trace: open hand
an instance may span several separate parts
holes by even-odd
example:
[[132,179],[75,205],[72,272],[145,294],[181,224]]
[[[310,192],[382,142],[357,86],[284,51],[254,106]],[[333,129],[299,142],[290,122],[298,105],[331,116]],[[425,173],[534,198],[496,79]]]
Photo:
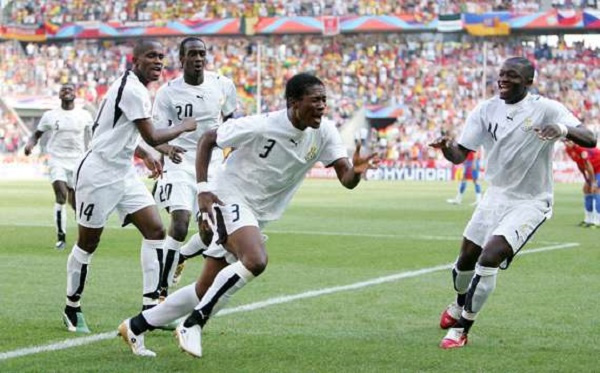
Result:
[[377,169],[381,161],[378,153],[373,153],[364,158],[360,156],[361,143],[358,141],[353,157],[353,169],[355,173],[360,173],[360,174],[364,173],[368,169]]

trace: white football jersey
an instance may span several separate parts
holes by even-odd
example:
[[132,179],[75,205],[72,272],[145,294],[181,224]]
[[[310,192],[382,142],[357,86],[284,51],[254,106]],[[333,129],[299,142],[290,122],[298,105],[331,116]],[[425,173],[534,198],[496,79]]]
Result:
[[507,104],[497,96],[481,103],[470,113],[458,143],[471,150],[477,150],[479,146],[483,146],[487,157],[485,176],[490,185],[488,192],[497,194],[499,198],[541,200],[552,204],[553,188],[552,160],[554,141],[542,141],[532,129],[542,128],[546,125],[561,123],[567,126],[578,126],[580,122],[562,103],[529,93],[524,99],[515,104]]
[[110,86],[100,106],[93,128],[93,136],[91,146],[92,153],[101,158],[109,165],[119,168],[133,167],[132,162],[134,152],[140,138],[139,131],[133,120],[151,118],[151,101],[148,89],[143,85],[133,71],[128,70]]
[[50,131],[50,136],[47,147],[47,151],[53,161],[62,164],[67,168],[72,168],[77,159],[81,157],[85,150],[84,133],[92,126],[93,120],[91,114],[87,111],[79,108],[75,108],[71,110],[65,110],[61,108],[57,108],[44,113],[37,126],[37,130],[43,132]]
[[231,119],[221,125],[217,131],[217,145],[222,148],[233,147],[233,151],[225,161],[224,168],[217,173],[215,194],[226,203],[240,201],[246,204],[252,210],[259,221],[271,221],[279,218],[309,171],[318,160],[327,166],[339,159],[347,157],[347,152],[334,123],[324,118],[319,129],[307,128],[303,131],[299,130],[292,125],[285,110],[235,119]]
[[[183,161],[179,164],[175,164],[165,157],[165,170],[174,169],[182,169],[195,175],[195,164],[197,145],[199,139],[205,131],[215,128],[222,123],[222,117],[232,114],[236,107],[237,99],[235,86],[231,80],[216,73],[206,71],[204,75],[204,83],[196,86],[187,84],[181,76],[170,81],[159,89],[156,95],[153,110],[153,122],[157,128],[164,128],[174,125],[180,125],[185,118],[196,118],[198,123],[197,129],[193,132],[187,132],[170,141],[169,144],[179,146],[187,150],[183,155]],[[211,164],[217,164],[223,162],[223,152],[217,149],[212,153]]]

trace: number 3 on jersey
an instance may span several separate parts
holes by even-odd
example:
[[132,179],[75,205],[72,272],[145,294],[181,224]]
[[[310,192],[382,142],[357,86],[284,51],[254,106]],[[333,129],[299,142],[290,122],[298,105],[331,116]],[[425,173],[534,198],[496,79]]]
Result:
[[276,141],[272,139],[268,139],[267,141],[267,145],[264,146],[264,152],[260,154],[259,155],[260,158],[266,158],[269,154],[273,148],[276,143]]

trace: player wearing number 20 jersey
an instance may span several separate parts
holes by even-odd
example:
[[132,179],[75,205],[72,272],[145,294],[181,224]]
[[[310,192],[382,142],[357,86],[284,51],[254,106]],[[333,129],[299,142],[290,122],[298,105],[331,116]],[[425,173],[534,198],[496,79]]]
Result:
[[[234,84],[230,79],[213,72],[204,72],[204,82],[199,85],[192,85],[185,82],[183,77],[179,77],[162,86],[158,91],[155,100],[153,110],[153,121],[158,128],[180,124],[184,118],[196,118],[198,125],[196,131],[184,134],[168,143],[183,148],[186,152],[182,154],[182,162],[177,164],[165,157],[165,175],[158,183],[154,194],[156,202],[172,211],[181,209],[191,211],[196,211],[196,191],[195,170],[196,148],[199,139],[205,131],[217,128],[224,117],[230,116],[234,112],[236,105],[236,92]],[[223,161],[223,152],[217,149],[213,153],[209,174],[212,176],[215,167],[219,167]]]

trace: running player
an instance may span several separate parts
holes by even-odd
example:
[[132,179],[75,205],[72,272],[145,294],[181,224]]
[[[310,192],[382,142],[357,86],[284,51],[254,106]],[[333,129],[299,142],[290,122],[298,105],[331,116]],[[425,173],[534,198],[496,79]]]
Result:
[[153,198],[143,182],[138,178],[132,161],[134,154],[143,159],[145,164],[156,177],[162,174],[162,165],[138,144],[140,136],[152,147],[173,139],[182,133],[196,130],[196,124],[194,119],[184,120],[181,125],[155,130],[151,118],[151,104],[149,92],[146,86],[151,82],[158,80],[162,71],[164,54],[162,44],[154,40],[142,39],[136,45],[133,52],[134,70],[128,70],[111,85],[102,102],[93,127],[94,132],[90,149],[80,162],[75,175],[76,211],[79,227],[78,239],[67,260],[67,296],[63,319],[68,330],[74,332],[90,332],[81,310],[80,301],[93,254],[98,246],[105,225],[110,214],[116,209],[119,213],[123,225],[133,223],[142,235],[141,256],[143,275],[143,308],[150,308],[158,304],[161,269],[159,259],[164,246],[165,231]]
[[475,210],[463,234],[463,241],[459,256],[452,271],[453,284],[457,294],[456,300],[442,314],[440,326],[449,330],[439,346],[444,349],[459,348],[467,344],[468,334],[477,316],[494,289],[499,268],[507,268],[513,258],[544,222],[551,217],[553,201],[552,162],[553,146],[557,139],[566,138],[582,146],[593,147],[597,144],[593,133],[587,129],[560,103],[528,92],[534,78],[534,68],[530,60],[520,57],[506,59],[500,70],[498,79],[499,95],[480,103],[470,114],[458,143],[447,137],[438,138],[431,146],[441,149],[446,159],[456,164],[463,162],[469,152],[483,146],[487,154],[486,178],[489,186],[485,195]]
[[[196,164],[200,210],[213,229],[212,243],[204,253],[206,260],[199,281],[173,293],[160,305],[123,322],[119,327],[120,334],[136,355],[155,356],[144,345],[144,332],[173,321],[192,312],[190,316],[176,328],[176,334],[181,348],[196,357],[202,356],[201,329],[232,295],[265,270],[267,265],[267,255],[261,231],[268,222],[279,219],[309,170],[318,161],[335,169],[339,181],[345,187],[351,189],[357,186],[365,170],[378,167],[379,158],[375,155],[361,158],[358,144],[351,163],[347,156],[347,151],[334,124],[322,118],[326,108],[326,93],[324,84],[314,76],[302,73],[294,76],[286,84],[287,109],[228,121],[216,129],[206,132],[199,142]],[[233,151],[226,161],[224,169],[216,174],[216,182],[210,185],[207,180],[211,155],[216,146],[220,148],[233,147]]]
[[29,156],[40,138],[46,132],[51,132],[47,147],[47,151],[50,157],[48,163],[51,182],[55,196],[54,213],[54,218],[57,234],[57,241],[54,247],[58,250],[63,250],[66,245],[66,230],[67,224],[66,201],[75,209],[75,198],[73,179],[74,170],[78,161],[85,152],[91,136],[92,117],[88,111],[75,107],[75,87],[71,84],[63,84],[59,91],[59,97],[61,101],[61,107],[45,112],[39,122],[36,130],[30,138],[24,149],[25,155]]

